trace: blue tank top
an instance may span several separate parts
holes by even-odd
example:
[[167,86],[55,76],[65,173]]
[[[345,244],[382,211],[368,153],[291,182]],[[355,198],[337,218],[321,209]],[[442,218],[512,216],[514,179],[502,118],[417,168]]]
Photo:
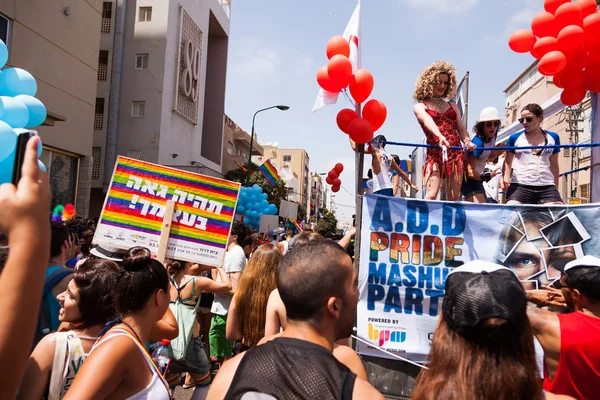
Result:
[[[50,326],[52,331],[56,331],[61,323],[58,318],[60,309],[61,307],[53,293],[50,289],[47,294],[44,296],[43,301],[44,304],[49,313],[50,321]],[[47,268],[44,279],[47,280],[53,273],[59,269],[64,268],[64,267],[59,265],[57,266],[52,266]]]

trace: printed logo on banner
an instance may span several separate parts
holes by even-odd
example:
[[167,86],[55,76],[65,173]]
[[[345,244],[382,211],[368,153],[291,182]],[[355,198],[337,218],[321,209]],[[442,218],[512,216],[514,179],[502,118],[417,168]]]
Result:
[[398,331],[386,329],[377,330],[372,323],[368,323],[368,335],[369,339],[382,346],[388,341],[395,343],[402,343],[406,341],[407,335],[406,331]]

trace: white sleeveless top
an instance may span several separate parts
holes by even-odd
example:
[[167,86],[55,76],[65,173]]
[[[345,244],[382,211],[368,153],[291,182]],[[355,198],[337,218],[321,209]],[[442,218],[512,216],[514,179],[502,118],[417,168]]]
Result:
[[170,400],[170,394],[167,388],[166,383],[160,375],[149,355],[141,346],[136,339],[127,333],[123,333],[119,330],[115,331],[109,332],[95,344],[90,353],[99,345],[112,338],[119,336],[129,337],[135,343],[142,354],[146,362],[152,373],[152,380],[143,390],[127,398],[126,400]]
[[380,170],[379,175],[374,173],[373,184],[373,191],[374,193],[380,190],[394,188],[390,176],[391,172],[391,168],[393,159],[383,148],[380,148],[379,151],[381,155]]

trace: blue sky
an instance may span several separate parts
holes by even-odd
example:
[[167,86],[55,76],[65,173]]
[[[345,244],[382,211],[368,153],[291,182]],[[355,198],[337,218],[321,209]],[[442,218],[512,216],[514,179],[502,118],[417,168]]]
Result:
[[[350,105],[342,96],[337,105],[328,106],[312,115],[311,109],[318,91],[315,71],[326,63],[325,46],[330,37],[342,33],[356,5],[356,0],[236,0],[232,5],[226,101],[226,112],[238,125],[249,131],[253,113],[261,108],[277,104],[289,105],[291,110],[284,112],[275,110],[262,113],[257,117],[256,128],[261,141],[278,142],[280,148],[305,148],[309,154],[311,171],[326,172],[337,162],[342,162],[346,168],[341,177],[343,187],[354,194],[353,155],[345,135],[337,127],[335,118],[338,111]],[[493,105],[503,114],[505,96],[503,91],[533,60],[532,56],[515,54],[508,48],[507,41],[511,32],[519,28],[528,28],[532,17],[543,9],[543,0],[362,0],[362,66],[374,75],[375,87],[371,98],[381,99],[387,105],[388,115],[385,125],[378,131],[392,141],[420,142],[424,136],[412,113],[414,82],[420,71],[434,61],[440,59],[453,63],[458,72],[458,80],[470,70],[469,115],[469,131],[482,108]],[[353,196],[342,190],[336,196],[338,219],[349,220],[355,210],[346,206],[354,204]],[[406,158],[412,149],[395,146],[387,150]]]

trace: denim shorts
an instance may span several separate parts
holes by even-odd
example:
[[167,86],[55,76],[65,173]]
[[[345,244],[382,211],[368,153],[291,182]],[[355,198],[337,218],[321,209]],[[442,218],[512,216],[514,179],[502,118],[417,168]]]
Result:
[[511,183],[506,193],[507,201],[513,200],[525,204],[543,204],[553,202],[562,202],[562,199],[558,191],[554,185],[538,186],[523,185],[516,183]]

